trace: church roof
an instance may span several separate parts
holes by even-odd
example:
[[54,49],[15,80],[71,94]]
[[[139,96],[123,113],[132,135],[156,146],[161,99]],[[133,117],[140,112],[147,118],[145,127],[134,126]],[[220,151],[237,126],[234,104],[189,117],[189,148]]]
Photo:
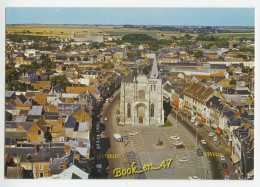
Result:
[[158,70],[156,59],[154,56],[154,61],[152,66],[151,75],[150,73],[150,78],[158,78],[159,71]]

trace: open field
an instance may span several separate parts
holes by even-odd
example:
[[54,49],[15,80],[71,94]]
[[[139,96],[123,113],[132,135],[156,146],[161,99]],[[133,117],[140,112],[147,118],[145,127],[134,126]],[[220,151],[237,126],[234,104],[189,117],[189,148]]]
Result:
[[[85,33],[89,32],[98,33],[103,33],[109,35],[122,35],[134,33],[145,34],[155,37],[159,39],[169,39],[173,36],[178,37],[183,36],[187,33],[180,33],[175,31],[169,31],[149,30],[145,30],[141,28],[124,28],[121,26],[98,26],[100,25],[94,26],[95,25],[88,26],[66,25],[7,25],[6,28],[7,33],[13,33],[29,35],[48,36],[57,36],[61,38],[69,38],[72,32]],[[250,38],[254,38],[254,34],[253,30],[241,30],[241,32],[237,32],[240,31],[234,29],[232,33],[222,33],[210,34],[213,36],[224,37],[228,37],[232,36],[236,38],[245,37]],[[193,33],[188,33],[189,35],[193,36],[199,34]]]

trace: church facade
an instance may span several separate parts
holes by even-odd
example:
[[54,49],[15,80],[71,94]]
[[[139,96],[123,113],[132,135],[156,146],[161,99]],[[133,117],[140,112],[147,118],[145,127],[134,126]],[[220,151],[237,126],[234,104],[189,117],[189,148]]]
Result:
[[147,75],[140,73],[136,76],[131,73],[123,80],[121,84],[120,97],[120,124],[125,125],[125,124],[136,125],[154,125],[159,126],[164,125],[164,120],[163,99],[162,80],[160,76],[155,57],[152,67],[151,73]]

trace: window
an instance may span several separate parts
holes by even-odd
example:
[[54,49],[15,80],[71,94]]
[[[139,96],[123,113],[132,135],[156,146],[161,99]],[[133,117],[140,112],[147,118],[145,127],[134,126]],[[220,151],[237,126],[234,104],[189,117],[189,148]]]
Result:
[[44,175],[45,174],[41,172],[40,175],[40,177],[43,177]]
[[151,91],[152,89],[152,84],[151,86]]
[[42,134],[41,133],[41,130],[38,130],[38,135]]
[[129,102],[127,105],[127,117],[130,118],[131,116],[131,107]]
[[140,90],[139,92],[138,90],[138,98],[140,99],[144,99],[145,98],[145,94],[144,90]]
[[151,117],[154,117],[154,104],[151,104]]
[[43,165],[39,165],[39,170],[43,170],[44,169]]
[[154,85],[154,90],[156,90],[156,85]]

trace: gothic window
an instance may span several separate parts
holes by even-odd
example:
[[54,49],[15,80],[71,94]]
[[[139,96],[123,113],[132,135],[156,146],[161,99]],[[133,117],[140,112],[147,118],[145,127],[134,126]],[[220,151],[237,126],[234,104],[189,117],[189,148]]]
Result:
[[154,90],[156,90],[156,85],[154,85]]
[[154,117],[154,104],[151,104],[151,117]]
[[151,86],[151,91],[152,89],[152,84]]
[[145,98],[145,94],[144,90],[140,90],[139,92],[138,90],[138,98],[140,99],[144,99]]
[[128,103],[127,106],[127,117],[130,118],[131,116],[131,110],[130,103]]

